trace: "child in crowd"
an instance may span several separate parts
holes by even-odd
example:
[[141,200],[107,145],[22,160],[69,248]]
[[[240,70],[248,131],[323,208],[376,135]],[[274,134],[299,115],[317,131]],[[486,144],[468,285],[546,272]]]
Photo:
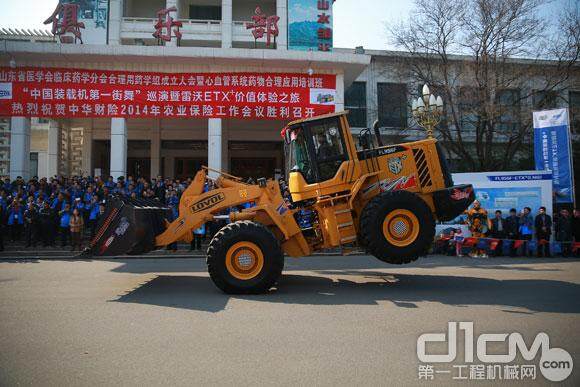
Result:
[[72,251],[74,251],[78,248],[79,252],[81,249],[81,237],[83,229],[84,223],[83,217],[82,217],[78,208],[75,208],[72,213],[69,223],[71,239]]
[[454,232],[453,238],[455,242],[456,257],[462,257],[462,250],[464,238],[461,228],[457,228]]

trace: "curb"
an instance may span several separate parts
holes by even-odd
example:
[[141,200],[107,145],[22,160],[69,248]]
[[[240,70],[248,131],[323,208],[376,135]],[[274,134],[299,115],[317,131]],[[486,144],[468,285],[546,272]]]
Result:
[[[36,254],[20,255],[24,252],[15,252],[16,256],[0,255],[0,262],[22,261],[33,260],[40,260],[79,261],[95,261],[122,260],[145,259],[182,259],[186,258],[201,259],[205,259],[207,255],[198,253],[197,254],[179,253],[158,254],[136,255],[107,256],[105,257],[89,257],[74,255],[46,255]],[[327,256],[342,256],[342,254],[336,253],[323,253],[319,252],[311,255],[320,257]],[[363,251],[355,255],[365,255]]]

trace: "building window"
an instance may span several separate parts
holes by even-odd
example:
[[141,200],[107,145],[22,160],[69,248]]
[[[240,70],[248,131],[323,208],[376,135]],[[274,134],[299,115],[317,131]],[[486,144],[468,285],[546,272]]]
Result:
[[534,110],[538,110],[553,109],[559,107],[561,104],[559,92],[554,90],[542,91],[535,90],[533,93],[533,106]]
[[348,119],[351,127],[356,127],[365,128],[367,124],[366,89],[366,82],[355,82],[345,91],[345,109],[349,111]]
[[[520,121],[520,89],[504,89],[498,90],[496,94],[494,114],[492,118],[496,124],[495,127],[499,133],[513,133],[519,129]],[[485,124],[483,114],[486,109],[485,107],[490,105],[486,100],[482,89],[470,87],[460,87],[460,95],[459,108],[461,117],[462,129],[467,132],[473,132],[478,128],[482,128]]]
[[33,176],[38,176],[38,153],[36,152],[31,152],[29,157],[30,161],[30,167],[29,169],[31,178]]
[[580,91],[569,91],[569,105],[570,119],[571,131],[575,133],[580,133]]
[[479,124],[480,119],[479,114],[481,107],[479,102],[479,96],[476,88],[468,87],[461,87],[459,93],[459,106],[462,131],[469,132],[474,132]]
[[520,93],[519,89],[505,89],[497,92],[496,100],[499,121],[498,128],[500,132],[508,133],[517,131],[519,129],[520,121]]
[[200,20],[221,20],[222,16],[221,15],[222,9],[221,11],[221,6],[211,6],[189,5],[189,19]]
[[408,113],[407,98],[407,87],[405,84],[385,83],[377,83],[378,113],[379,125],[382,127],[407,128]]

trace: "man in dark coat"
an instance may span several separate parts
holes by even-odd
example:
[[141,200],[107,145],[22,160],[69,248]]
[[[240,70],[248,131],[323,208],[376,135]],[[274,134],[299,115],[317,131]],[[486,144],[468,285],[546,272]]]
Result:
[[155,197],[162,203],[165,204],[166,188],[164,184],[164,182],[161,176],[158,176],[155,186],[154,185],[153,189],[155,193]]
[[41,238],[44,246],[50,246],[54,245],[54,237],[53,212],[48,202],[45,201],[43,207],[39,211],[39,224],[41,232]]
[[510,215],[504,220],[505,232],[506,238],[510,240],[509,242],[511,247],[510,250],[510,256],[515,257],[517,252],[517,248],[514,248],[515,244],[515,240],[519,239],[519,217],[517,216],[517,212],[515,208],[510,209]]
[[38,236],[37,234],[38,224],[38,213],[35,206],[33,202],[30,202],[27,208],[24,213],[24,221],[25,235],[26,247],[36,247],[37,240]]
[[572,226],[574,241],[576,242],[580,242],[580,209],[575,209],[574,211],[574,215],[572,221]]
[[550,252],[549,243],[551,232],[552,224],[552,220],[550,216],[546,214],[546,208],[542,206],[539,210],[539,212],[535,219],[534,225],[536,232],[536,237],[538,245],[537,248],[537,257],[550,257]]
[[569,256],[571,251],[572,235],[572,217],[567,209],[562,209],[559,214],[555,221],[555,234],[556,240],[560,242],[562,247],[562,256],[565,257]]
[[501,256],[503,248],[503,243],[502,239],[504,239],[506,234],[505,233],[505,221],[503,217],[502,219],[502,214],[501,210],[496,210],[494,218],[492,218],[490,223],[491,225],[490,236],[500,240],[498,243],[494,253],[495,256]]
[[[580,243],[580,209],[576,208],[573,213],[572,221],[572,233],[573,241],[576,243]],[[580,257],[580,249],[577,248],[573,253],[575,257]]]

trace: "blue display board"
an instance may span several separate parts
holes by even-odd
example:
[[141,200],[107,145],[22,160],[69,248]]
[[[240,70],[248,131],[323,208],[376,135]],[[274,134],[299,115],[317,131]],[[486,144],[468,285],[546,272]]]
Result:
[[530,207],[535,215],[541,206],[546,207],[548,214],[552,215],[552,174],[547,171],[515,171],[513,172],[497,172],[463,173],[453,174],[454,184],[472,184],[475,191],[476,198],[492,217],[495,210],[501,210],[505,217],[511,208],[515,208],[518,213],[525,207]]
[[568,109],[557,109],[537,112],[533,113],[534,122],[535,164],[536,170],[552,170],[554,195],[556,203],[572,203],[574,200],[574,193],[569,123],[568,114]]
[[525,207],[530,207],[533,211],[538,209],[542,205],[541,198],[541,187],[515,187],[509,188],[476,188],[475,191],[476,198],[481,204],[485,208],[491,213],[497,210],[501,210],[506,215],[512,207],[519,211]]

